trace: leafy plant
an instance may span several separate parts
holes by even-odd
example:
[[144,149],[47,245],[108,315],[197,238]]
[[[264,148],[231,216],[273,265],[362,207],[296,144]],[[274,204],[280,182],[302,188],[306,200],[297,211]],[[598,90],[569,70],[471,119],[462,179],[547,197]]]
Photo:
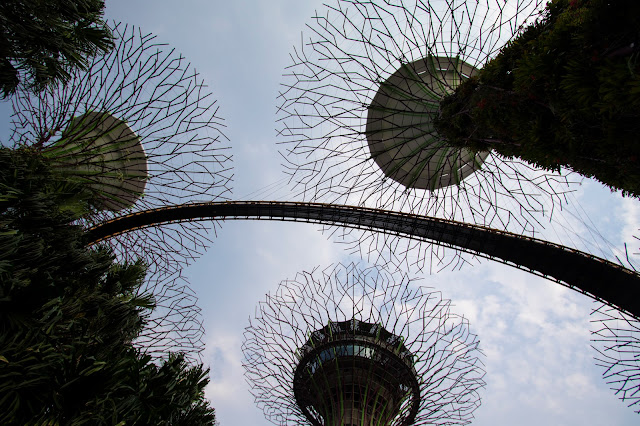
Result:
[[490,149],[507,158],[515,157],[552,171],[567,167],[587,177],[594,177],[614,190],[622,190],[625,195],[640,197],[640,147],[638,140],[640,124],[640,3],[630,0],[612,2],[605,0],[555,0],[548,3],[545,10],[536,22],[527,27],[474,77],[460,85],[456,91],[442,101],[436,128],[453,146],[466,147],[478,151]]

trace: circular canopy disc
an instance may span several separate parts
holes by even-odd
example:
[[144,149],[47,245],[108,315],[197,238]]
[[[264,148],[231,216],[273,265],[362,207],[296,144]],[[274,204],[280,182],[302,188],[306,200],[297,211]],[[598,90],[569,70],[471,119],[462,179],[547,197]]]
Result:
[[[72,119],[61,140],[55,150],[60,157],[64,156],[65,170],[74,174],[81,175],[93,182],[88,185],[100,196],[100,203],[106,210],[117,211],[133,206],[144,192],[148,175],[147,158],[139,136],[123,121],[106,112],[88,112]],[[61,149],[65,152],[62,156]]]
[[385,81],[381,85],[369,107],[366,128],[366,135],[371,155],[386,176],[408,188],[433,190],[457,184],[480,168],[488,152],[474,153],[466,149],[447,147],[447,142],[439,136],[433,127],[433,119],[438,114],[440,100],[455,89],[461,81],[477,74],[478,70],[457,58],[428,56],[411,63],[404,64]]

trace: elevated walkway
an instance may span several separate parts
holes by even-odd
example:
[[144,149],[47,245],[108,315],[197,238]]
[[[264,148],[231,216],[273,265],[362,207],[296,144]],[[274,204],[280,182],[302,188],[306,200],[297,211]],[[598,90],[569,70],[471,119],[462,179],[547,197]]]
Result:
[[340,226],[377,231],[393,235],[431,242],[504,263],[549,279],[636,316],[640,318],[640,275],[611,262],[583,252],[545,241],[480,226],[442,219],[375,209],[342,205],[296,202],[254,201],[232,201],[177,205],[139,212],[117,218],[94,227],[88,230],[89,244],[94,244],[116,235],[151,226],[175,222],[214,220],[272,220],[305,222]]

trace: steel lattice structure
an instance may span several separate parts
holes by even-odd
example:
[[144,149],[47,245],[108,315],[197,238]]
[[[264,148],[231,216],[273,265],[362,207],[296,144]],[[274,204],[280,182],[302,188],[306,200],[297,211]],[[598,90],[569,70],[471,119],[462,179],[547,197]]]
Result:
[[450,302],[431,289],[415,286],[405,275],[389,273],[379,268],[337,264],[330,267],[297,274],[295,279],[282,281],[276,291],[261,302],[245,333],[244,350],[246,375],[257,403],[274,424],[354,425],[371,424],[400,425],[418,424],[451,425],[468,424],[480,402],[479,391],[484,385],[484,373],[476,336],[470,333],[467,319],[450,312]]
[[592,347],[597,351],[596,364],[603,368],[603,377],[619,397],[640,414],[640,319],[634,317],[609,306],[603,305],[592,312]]
[[134,344],[144,352],[155,358],[166,358],[170,352],[181,352],[189,362],[197,363],[201,362],[201,353],[204,349],[203,335],[205,330],[202,322],[201,309],[198,305],[198,297],[192,289],[188,280],[178,271],[171,275],[165,276],[158,274],[148,275],[145,281],[144,291],[152,291],[154,295],[155,309],[145,317],[146,324],[139,334]]
[[[12,140],[15,149],[29,149],[45,158],[53,171],[63,179],[80,182],[93,193],[96,202],[91,214],[81,221],[88,228],[129,213],[156,207],[211,198],[223,200],[230,194],[230,155],[226,137],[222,132],[224,125],[215,100],[191,65],[171,48],[158,42],[153,35],[143,33],[140,29],[119,24],[110,24],[117,43],[111,52],[94,58],[87,69],[75,71],[68,83],[51,87],[38,95],[20,91],[13,99]],[[149,266],[147,284],[142,290],[154,293],[158,307],[150,319],[149,335],[141,339],[152,344],[151,351],[161,352],[170,348],[179,348],[188,352],[200,352],[202,327],[193,295],[181,274],[182,267],[199,255],[209,241],[206,234],[212,227],[197,223],[181,223],[143,229],[107,241],[122,262],[143,258]]]
[[[473,75],[528,23],[532,22],[545,0],[530,0],[511,2],[500,0],[431,0],[366,2],[359,0],[338,0],[313,18],[300,47],[291,55],[293,63],[288,67],[279,100],[279,134],[286,169],[296,190],[307,201],[360,205],[446,218],[534,236],[566,201],[564,194],[570,189],[568,176],[537,169],[521,161],[503,159],[489,151],[476,155],[450,148],[434,131],[431,122],[439,110],[439,100],[462,80]],[[396,242],[381,241],[373,234],[356,235],[357,243],[364,253],[385,251],[393,257]],[[421,258],[434,257],[434,263],[442,262],[444,254],[428,244]],[[398,261],[403,262],[404,250]]]

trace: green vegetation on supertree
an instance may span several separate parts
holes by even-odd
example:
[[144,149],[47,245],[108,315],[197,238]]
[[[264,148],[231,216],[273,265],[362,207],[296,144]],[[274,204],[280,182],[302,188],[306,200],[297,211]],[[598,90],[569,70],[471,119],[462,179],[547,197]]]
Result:
[[135,342],[141,334],[148,338],[165,332],[147,321],[155,308],[154,295],[140,291],[145,279],[146,267],[142,261],[119,263],[107,245],[88,249],[83,228],[74,223],[88,211],[94,200],[85,187],[56,174],[35,150],[0,148],[0,244],[3,248],[0,272],[0,424],[154,424],[213,425],[216,413],[204,398],[207,372],[201,365],[191,365],[182,353],[165,353],[163,359],[152,356],[153,347],[142,347]]
[[436,130],[453,146],[468,149],[472,152],[495,152],[505,159],[521,159],[548,170],[559,170],[562,166],[588,177],[593,177],[613,190],[621,190],[624,195],[640,197],[640,144],[637,137],[640,131],[640,3],[633,0],[610,1],[604,0],[554,0],[549,3],[535,22],[527,26],[475,75],[458,86],[456,90],[441,101],[439,117],[434,122]]
[[85,69],[89,66],[91,57],[107,52],[114,46],[111,33],[103,20],[104,0],[3,0],[0,5],[0,97],[5,98],[16,91],[19,86],[38,92],[51,84],[68,82],[76,68]]

